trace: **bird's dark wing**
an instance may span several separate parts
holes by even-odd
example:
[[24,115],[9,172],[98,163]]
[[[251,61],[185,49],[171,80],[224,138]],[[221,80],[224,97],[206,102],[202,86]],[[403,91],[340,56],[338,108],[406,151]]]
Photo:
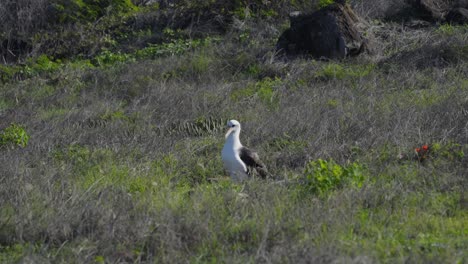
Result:
[[241,147],[239,155],[241,160],[245,163],[248,168],[255,168],[262,178],[266,178],[268,176],[268,172],[265,165],[263,163],[259,158],[258,154],[255,152],[245,147]]

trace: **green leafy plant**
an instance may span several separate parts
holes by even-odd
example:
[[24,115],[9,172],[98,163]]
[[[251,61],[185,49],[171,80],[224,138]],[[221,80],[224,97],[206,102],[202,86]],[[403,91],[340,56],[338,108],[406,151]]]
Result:
[[458,143],[451,141],[450,141],[446,143],[433,143],[430,147],[430,149],[434,156],[439,156],[449,160],[461,160],[465,157],[465,153],[464,150],[466,150],[466,145],[465,147],[462,145]]
[[26,131],[22,126],[13,123],[2,131],[1,133],[0,131],[0,146],[7,145],[14,145],[19,146],[25,148],[30,138],[29,134]]
[[319,9],[320,8],[323,8],[334,3],[336,1],[332,0],[320,0],[318,4]]
[[130,61],[131,57],[129,54],[125,54],[118,52],[114,53],[110,51],[103,51],[103,52],[94,58],[94,64],[97,66],[108,66],[116,64],[116,63]]
[[57,70],[60,66],[60,60],[56,61],[51,60],[47,55],[43,54],[42,53],[35,61],[35,62],[32,67],[35,70],[39,72],[40,71],[52,71]]
[[320,159],[316,161],[312,161],[307,164],[305,169],[306,189],[308,191],[322,195],[326,194],[330,191],[341,187],[347,183],[358,188],[362,187],[365,179],[365,168],[358,163],[352,163],[347,166],[343,166],[338,164],[332,160],[327,161]]
[[103,256],[99,255],[100,256],[96,256],[94,259],[96,263],[105,263],[105,258]]
[[207,46],[214,42],[219,41],[219,38],[211,38],[210,37],[203,39],[197,39],[193,40],[179,39],[172,40],[171,42],[152,45],[146,48],[139,50],[135,54],[136,58],[154,58],[163,56],[178,55],[182,54],[190,50],[198,47]]
[[60,60],[52,60],[46,55],[44,54],[34,59],[28,59],[25,65],[0,65],[0,81],[4,83],[10,82],[17,78],[21,79],[30,77],[38,75],[44,73],[50,73],[58,70],[63,65]]

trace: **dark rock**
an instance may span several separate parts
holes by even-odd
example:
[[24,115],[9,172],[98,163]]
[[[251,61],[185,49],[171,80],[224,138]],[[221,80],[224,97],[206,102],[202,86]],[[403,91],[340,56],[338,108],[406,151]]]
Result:
[[456,1],[456,2],[454,6],[454,8],[463,8],[468,9],[468,0],[460,0]]
[[439,21],[443,20],[445,15],[448,10],[453,7],[455,1],[437,0],[408,0],[406,1],[414,7],[419,13],[422,18],[429,20],[434,20]]
[[468,9],[462,8],[454,8],[447,14],[446,19],[447,22],[452,23],[464,24],[468,23]]
[[467,12],[468,6],[468,0],[406,0],[406,2],[412,6],[415,10],[417,15],[421,18],[431,21],[443,21],[445,20],[452,23],[466,23],[468,16]]
[[20,39],[10,38],[12,39],[6,39],[1,42],[0,49],[0,55],[1,61],[0,63],[6,63],[15,62],[19,60],[19,58],[23,57],[29,53],[30,53],[32,49],[30,44]]
[[316,58],[341,59],[349,55],[357,55],[368,49],[367,40],[363,37],[356,25],[361,21],[348,4],[336,3],[310,14],[303,14],[299,12],[290,13],[290,28],[283,32],[277,43],[277,50],[288,55],[296,55],[305,54],[310,55]]

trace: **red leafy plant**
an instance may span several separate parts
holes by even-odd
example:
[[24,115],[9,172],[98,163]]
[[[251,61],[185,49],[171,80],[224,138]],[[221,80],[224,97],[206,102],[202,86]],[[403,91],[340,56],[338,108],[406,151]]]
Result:
[[415,149],[416,156],[415,157],[417,160],[421,162],[425,160],[429,157],[430,151],[430,146],[429,146],[426,144],[422,145],[422,146]]

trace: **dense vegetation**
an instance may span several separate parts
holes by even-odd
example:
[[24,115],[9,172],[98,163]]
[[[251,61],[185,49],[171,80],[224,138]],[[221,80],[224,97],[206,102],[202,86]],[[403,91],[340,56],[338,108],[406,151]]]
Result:
[[[0,263],[151,263],[212,262],[247,263],[251,262],[298,263],[344,262],[369,263],[464,263],[468,261],[468,156],[468,27],[445,24],[416,28],[405,26],[408,19],[391,4],[407,9],[401,1],[349,1],[357,12],[367,19],[366,35],[374,44],[374,53],[338,61],[319,61],[304,57],[289,60],[275,56],[275,41],[288,24],[287,13],[295,9],[312,10],[332,1],[225,1],[183,1],[77,0],[18,0],[0,2],[0,36],[3,62],[0,69]],[[276,179],[233,183],[224,172],[220,158],[225,121],[235,118],[243,124],[242,142],[258,152]]]

